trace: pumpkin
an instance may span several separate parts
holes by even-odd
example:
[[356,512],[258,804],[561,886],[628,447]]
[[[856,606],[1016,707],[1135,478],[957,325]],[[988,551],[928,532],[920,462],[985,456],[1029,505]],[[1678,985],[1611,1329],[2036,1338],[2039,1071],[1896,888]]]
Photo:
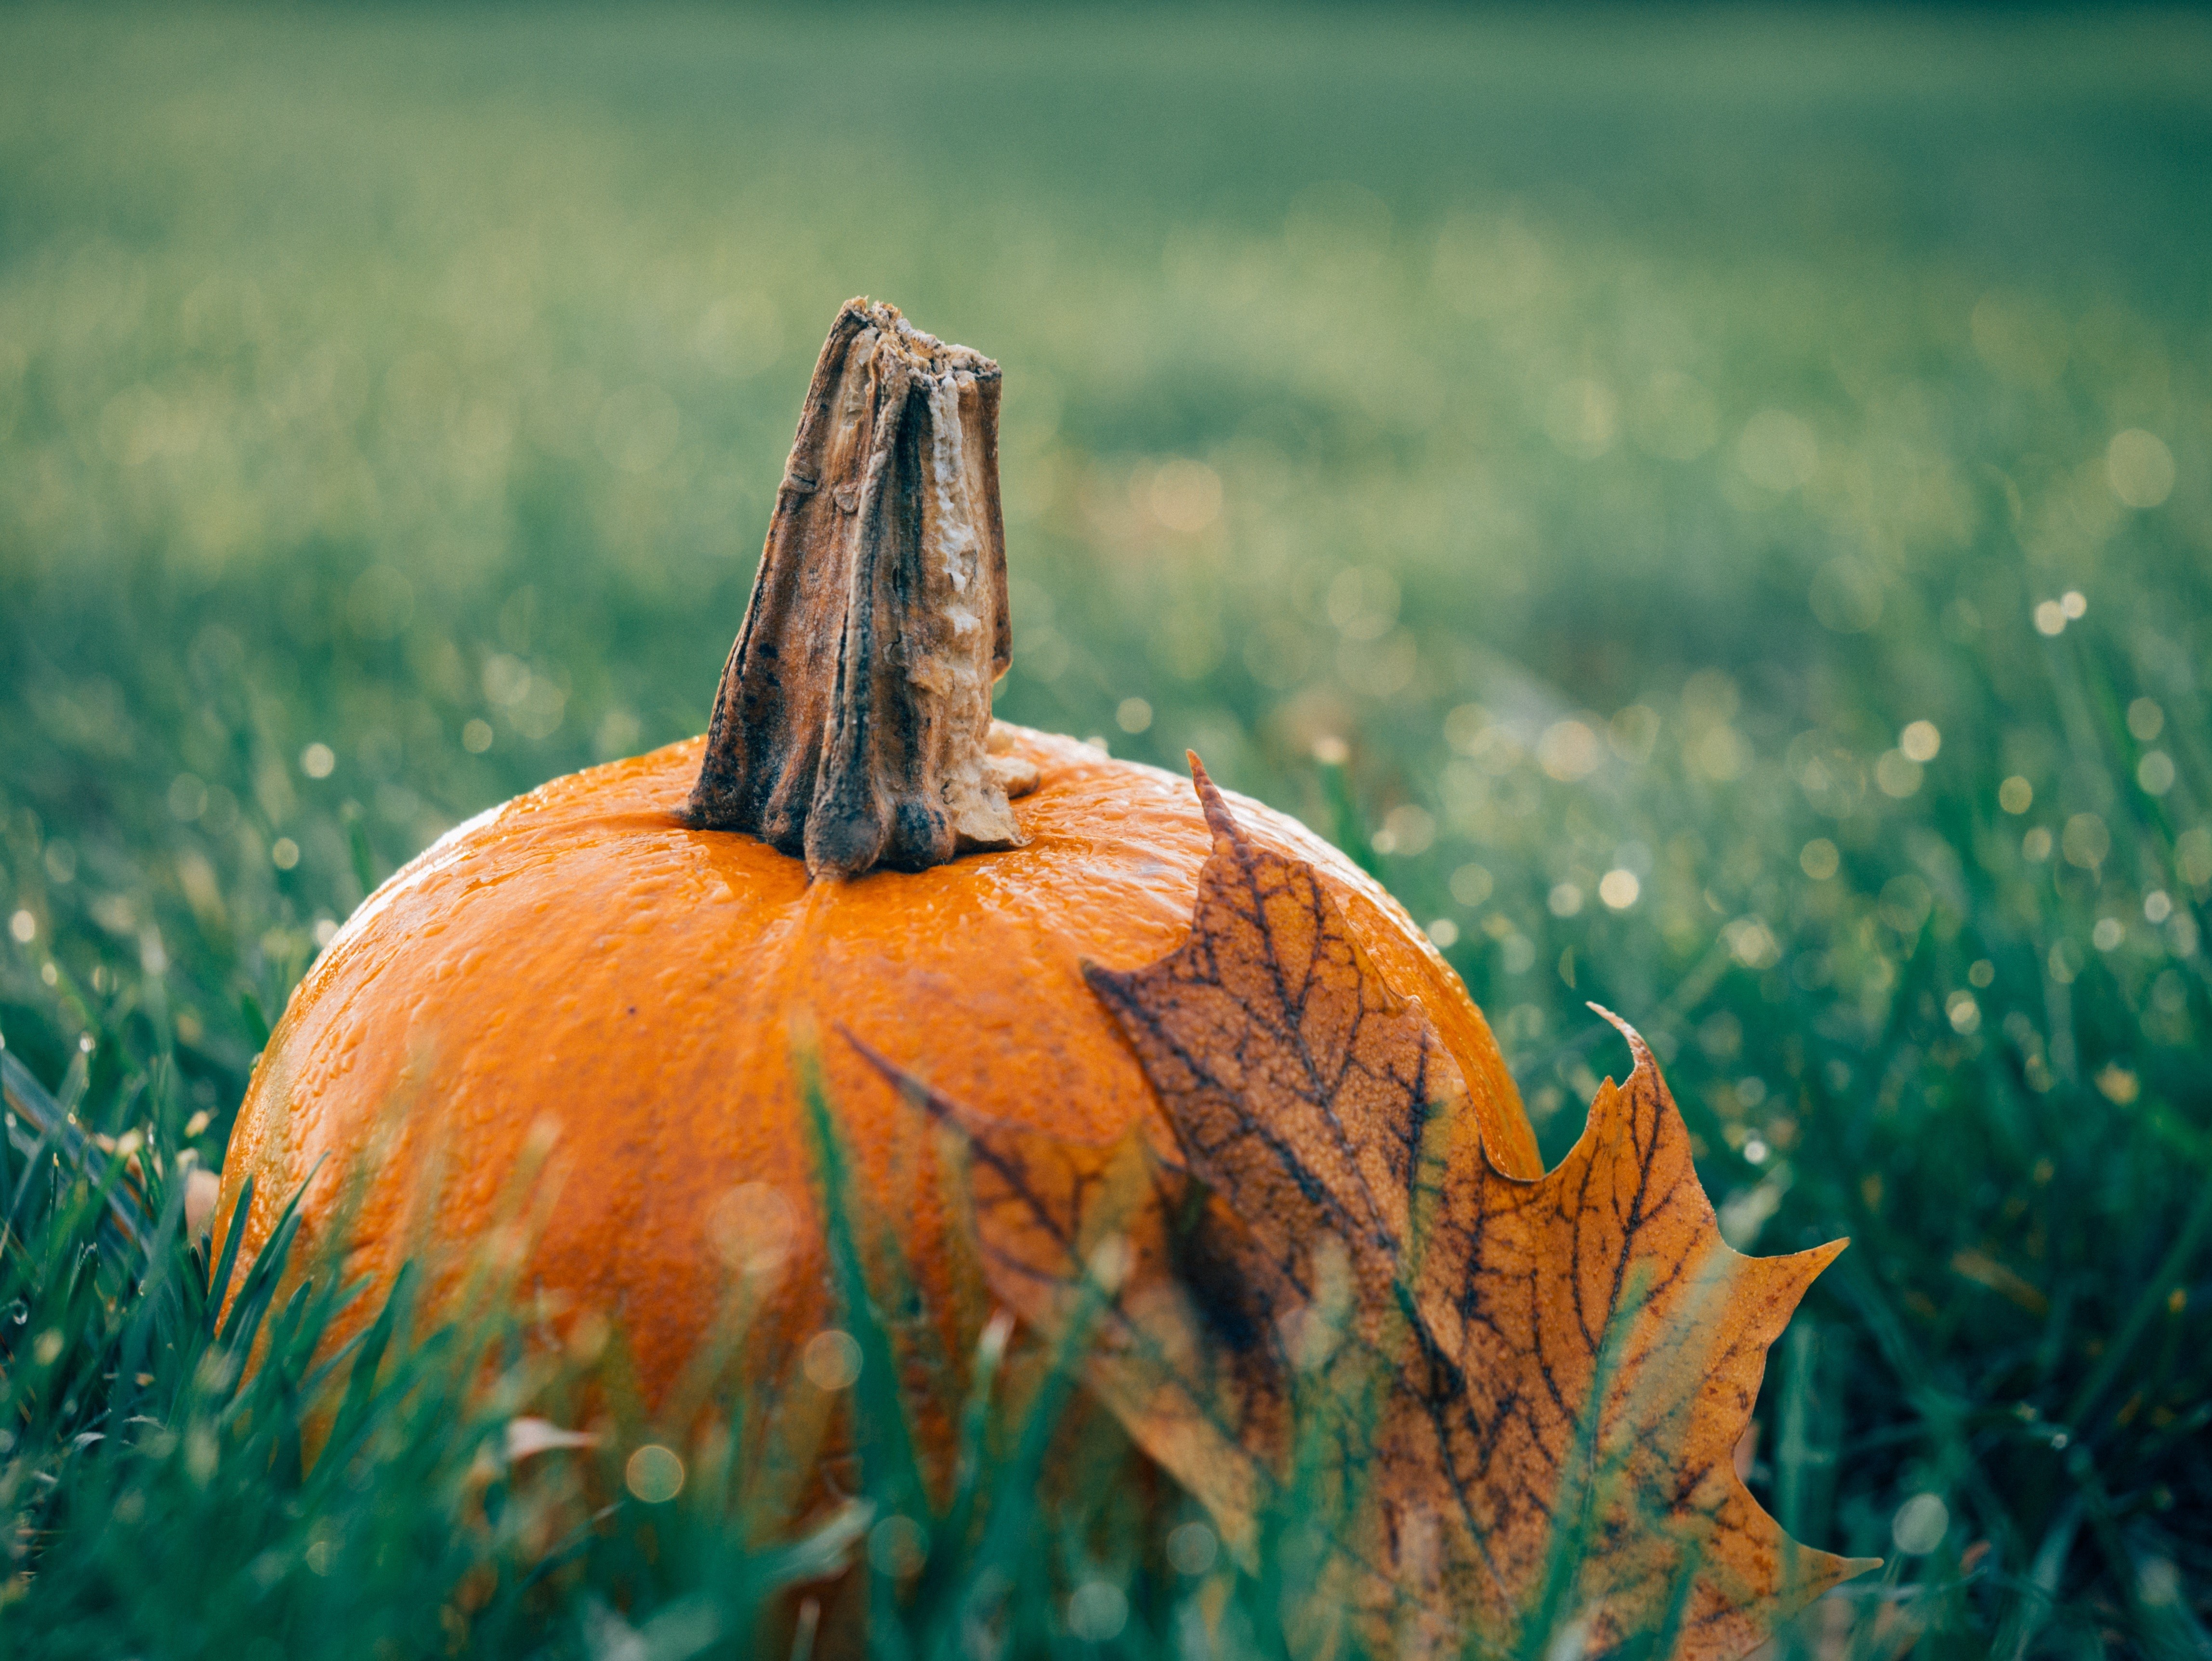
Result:
[[[1188,782],[1066,739],[992,721],[991,688],[1011,652],[997,472],[998,366],[915,330],[893,307],[855,300],[842,309],[814,370],[749,606],[704,737],[561,778],[457,827],[374,891],[300,983],[258,1065],[225,1160],[216,1231],[254,1252],[301,1185],[303,1256],[343,1229],[348,1271],[386,1285],[404,1257],[430,1261],[434,1296],[451,1296],[468,1251],[512,1212],[515,1175],[548,1146],[564,1177],[524,1247],[523,1285],[572,1320],[595,1311],[622,1332],[648,1406],[664,1400],[744,1268],[771,1271],[756,1366],[787,1366],[793,1343],[836,1322],[793,1044],[813,1036],[862,1207],[893,1222],[923,1304],[954,1355],[969,1354],[990,1307],[958,1268],[957,1207],[945,1202],[926,1120],[885,1074],[884,1062],[981,1116],[1087,1144],[1109,1141],[1161,1110],[1137,1053],[1084,972],[1151,964],[1184,940],[1214,834]],[[1533,1135],[1485,1019],[1418,927],[1370,878],[1293,820],[1237,797],[1236,816],[1254,844],[1310,863],[1376,970],[1423,1007],[1462,1075],[1490,1156],[1510,1175],[1541,1175]]]

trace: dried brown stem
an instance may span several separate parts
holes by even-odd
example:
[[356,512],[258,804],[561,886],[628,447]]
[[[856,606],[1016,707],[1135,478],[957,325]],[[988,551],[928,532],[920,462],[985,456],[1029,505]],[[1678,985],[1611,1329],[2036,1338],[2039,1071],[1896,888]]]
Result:
[[994,362],[915,330],[893,307],[854,299],[839,312],[814,370],[745,618],[720,681],[702,768],[687,807],[693,824],[750,833],[805,862],[812,877],[850,878],[878,867],[919,871],[972,849],[1012,846],[1020,837],[1007,797],[1035,776],[989,754],[991,686],[1011,660],[1006,560],[997,470],[1000,369]]

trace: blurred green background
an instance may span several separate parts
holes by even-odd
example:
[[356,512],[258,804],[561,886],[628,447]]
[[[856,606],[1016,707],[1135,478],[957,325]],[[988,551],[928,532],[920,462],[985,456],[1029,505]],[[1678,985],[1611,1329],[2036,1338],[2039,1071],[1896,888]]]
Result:
[[[2205,691],[2212,522],[2212,23],[2167,13],[1103,11],[11,9],[0,15],[0,1031],[46,1082],[122,1125],[149,1060],[174,1052],[190,1131],[214,1159],[262,1035],[315,949],[372,884],[461,818],[556,774],[700,731],[744,601],[813,351],[842,299],[866,292],[1001,360],[1016,655],[1000,712],[1170,765],[1183,750],[1354,848],[1429,926],[1492,1016],[1553,1158],[1573,1139],[1596,1075],[1626,1065],[1583,1001],[1620,1009],[1667,1059],[1731,1238],[1769,1250],[1854,1235],[1770,1375],[1796,1379],[1786,1425],[1769,1403],[1753,1487],[1814,1543],[1892,1555],[1905,1628],[2022,1653],[2204,1638],[2212,1105],[2197,1052],[2211,1008],[2199,917],[2212,881]],[[1900,1555],[1900,1502],[1941,1498],[1935,1545]]]

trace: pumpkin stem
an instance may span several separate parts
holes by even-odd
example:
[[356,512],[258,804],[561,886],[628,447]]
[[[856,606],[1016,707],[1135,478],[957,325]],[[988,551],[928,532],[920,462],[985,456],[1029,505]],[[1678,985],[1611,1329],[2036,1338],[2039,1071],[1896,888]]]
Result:
[[852,878],[878,867],[923,870],[971,849],[1011,847],[1021,840],[1008,797],[1036,784],[1034,768],[991,751],[991,686],[1012,658],[1006,560],[997,469],[1000,368],[993,361],[913,329],[895,307],[856,298],[841,308],[813,373],[744,623],[720,680],[701,770],[686,809],[696,826],[748,832],[806,863],[811,877]]

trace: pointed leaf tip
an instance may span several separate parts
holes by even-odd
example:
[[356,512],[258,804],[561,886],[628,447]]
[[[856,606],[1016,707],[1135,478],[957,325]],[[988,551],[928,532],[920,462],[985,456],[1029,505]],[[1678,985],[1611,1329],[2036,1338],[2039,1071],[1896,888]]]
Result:
[[1186,750],[1186,758],[1191,772],[1194,787],[1210,828],[1217,840],[1226,838],[1240,846],[1243,841],[1241,830],[1230,812],[1221,792],[1212,781],[1194,750]]
[[1585,1006],[1620,1031],[1631,1049],[1636,1068],[1641,1068],[1648,1062],[1656,1073],[1656,1063],[1648,1045],[1636,1028],[1615,1013],[1594,1001],[1589,1001]]

